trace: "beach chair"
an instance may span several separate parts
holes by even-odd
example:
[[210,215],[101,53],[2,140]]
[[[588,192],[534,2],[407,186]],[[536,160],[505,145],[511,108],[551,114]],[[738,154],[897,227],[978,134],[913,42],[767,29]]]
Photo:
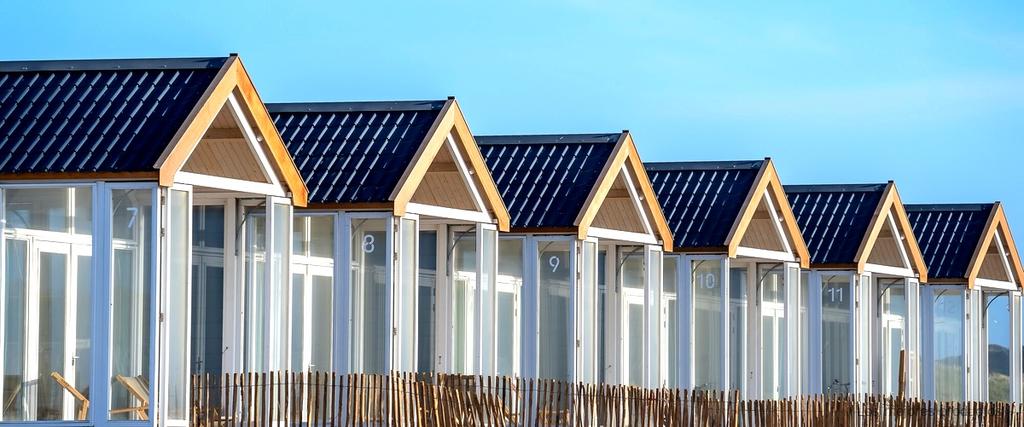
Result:
[[63,388],[80,402],[80,408],[76,413],[76,420],[83,421],[87,419],[88,411],[90,403],[88,399],[79,391],[73,386],[61,375],[57,372],[51,372],[50,376]]
[[139,402],[139,406],[114,409],[110,411],[110,415],[125,413],[135,413],[140,420],[148,420],[148,412],[150,401],[150,392],[148,382],[144,376],[129,377],[121,375],[116,375],[115,378],[128,392],[135,400]]

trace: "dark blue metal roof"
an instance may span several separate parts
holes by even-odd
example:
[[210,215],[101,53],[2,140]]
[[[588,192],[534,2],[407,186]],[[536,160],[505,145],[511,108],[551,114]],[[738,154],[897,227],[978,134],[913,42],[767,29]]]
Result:
[[854,264],[859,247],[869,227],[887,184],[854,184],[852,185],[788,185],[784,187],[803,236],[810,252],[812,264]]
[[765,160],[748,161],[677,162],[671,163],[645,163],[646,169],[675,239],[674,246],[677,251],[696,248],[713,248],[725,246],[727,237]]
[[157,160],[228,58],[186,58],[178,59],[33,61],[0,62],[0,173],[95,172],[128,172],[153,171]]
[[434,101],[302,103],[266,104],[272,117],[308,187],[310,204],[386,202],[437,118],[446,101]]
[[911,224],[928,268],[930,279],[966,279],[968,267],[992,210],[995,204],[909,204],[905,206]]
[[577,217],[621,136],[620,132],[605,134],[543,135],[513,136],[477,136],[476,140],[511,216],[511,227],[517,229],[544,228],[572,228]]

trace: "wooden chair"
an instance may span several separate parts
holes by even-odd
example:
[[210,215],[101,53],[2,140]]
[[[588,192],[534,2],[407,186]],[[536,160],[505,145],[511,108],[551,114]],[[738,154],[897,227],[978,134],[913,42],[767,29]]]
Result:
[[130,395],[139,402],[139,406],[125,408],[113,409],[110,412],[111,415],[125,413],[134,413],[138,416],[140,420],[148,420],[148,412],[150,401],[150,392],[148,382],[144,376],[128,377],[116,374],[115,379],[126,388]]
[[79,410],[76,414],[76,420],[83,421],[87,419],[88,411],[90,404],[89,400],[79,391],[73,386],[61,375],[57,372],[53,371],[49,376],[74,397],[82,403]]

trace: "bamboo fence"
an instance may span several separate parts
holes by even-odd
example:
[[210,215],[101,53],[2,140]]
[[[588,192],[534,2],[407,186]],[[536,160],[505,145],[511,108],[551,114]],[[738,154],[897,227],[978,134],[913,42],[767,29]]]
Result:
[[676,389],[649,389],[620,385],[599,385],[503,377],[393,373],[389,375],[276,372],[193,376],[191,386],[191,425],[224,427],[289,426],[595,426],[895,426],[903,427],[988,426],[1024,426],[1021,406],[1007,403],[942,403],[882,396],[815,396],[770,401],[742,400],[737,393],[689,391]]

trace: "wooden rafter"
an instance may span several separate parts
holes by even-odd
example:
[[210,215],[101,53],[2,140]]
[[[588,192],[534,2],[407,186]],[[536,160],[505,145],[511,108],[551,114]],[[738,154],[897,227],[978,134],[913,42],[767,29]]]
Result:
[[911,270],[918,274],[919,282],[928,282],[927,267],[906,212],[894,182],[890,181],[887,185],[873,215],[867,231],[857,251],[855,259],[858,273],[863,273],[868,260],[878,238],[887,222],[887,218],[890,213],[895,214],[895,222],[899,233],[903,239],[911,265]]
[[673,247],[673,240],[671,230],[662,210],[629,131],[623,131],[611,155],[605,164],[594,187],[593,187],[575,221],[579,240],[586,239],[589,233],[589,229],[597,215],[603,202],[608,196],[619,173],[624,165],[636,177],[638,189],[641,193],[642,198],[641,202],[646,208],[646,215],[648,215],[657,237],[661,242],[665,251],[671,251]]
[[727,236],[726,241],[728,256],[735,257],[741,242],[764,196],[768,194],[782,220],[782,227],[792,249],[802,268],[809,268],[810,262],[810,255],[802,234],[782,185],[774,164],[770,158],[766,158],[764,163],[759,171],[754,183],[747,195],[741,208],[740,213],[735,220]]
[[232,56],[225,63],[159,158],[154,166],[158,171],[159,185],[164,186],[173,185],[175,175],[179,172],[209,129],[214,120],[227,102],[229,95],[235,94],[251,125],[263,138],[263,144],[268,150],[269,159],[279,177],[291,194],[292,202],[295,206],[304,207],[307,203],[308,191],[299,172],[240,59],[236,56]]
[[390,198],[394,215],[399,216],[406,214],[407,207],[421,182],[439,152],[444,146],[450,133],[456,135],[455,141],[468,166],[489,213],[495,220],[500,231],[507,232],[510,226],[510,215],[501,198],[497,185],[493,179],[457,102],[454,98],[450,98],[445,104],[393,190]]
[[1023,288],[1024,270],[1016,245],[1009,227],[1005,212],[1000,202],[996,202],[992,208],[984,230],[978,242],[967,271],[968,288],[973,288],[983,265],[986,253],[995,238],[997,232],[1002,231],[1000,235],[1006,247],[1008,253],[1011,268],[1014,279],[1018,287]]

